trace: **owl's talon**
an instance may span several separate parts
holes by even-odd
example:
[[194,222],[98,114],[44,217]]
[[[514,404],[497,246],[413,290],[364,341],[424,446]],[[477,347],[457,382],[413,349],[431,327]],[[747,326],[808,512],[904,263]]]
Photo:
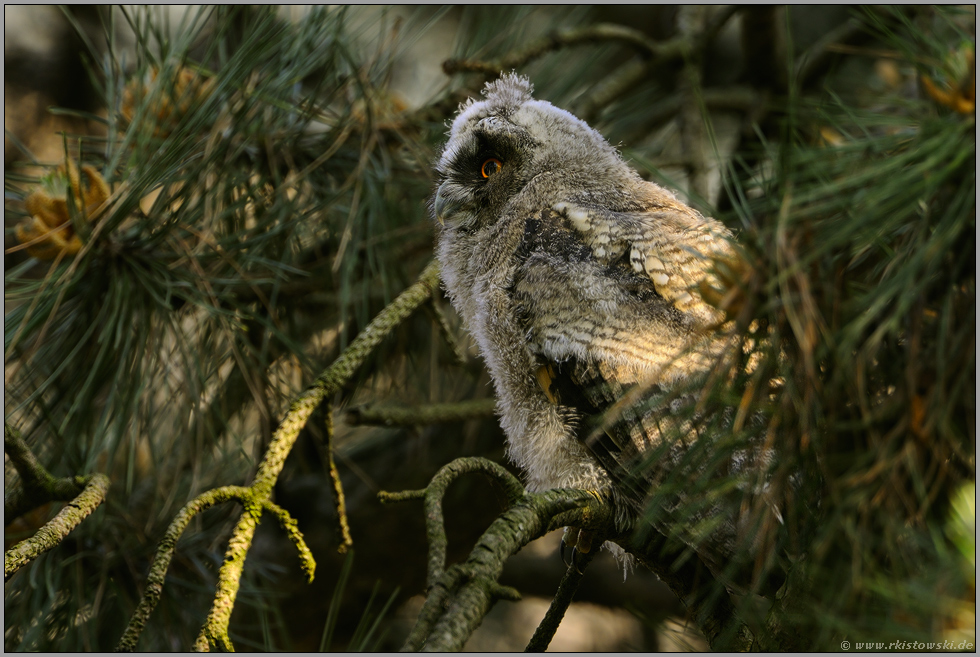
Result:
[[574,568],[577,574],[582,575],[584,574],[583,570],[578,565],[576,557],[580,554],[585,554],[579,552],[578,548],[572,549],[570,568]]
[[[560,555],[563,562],[569,568],[574,561],[575,550],[579,540],[580,532],[578,528],[572,527],[565,527],[563,536],[560,543]],[[572,561],[567,560],[565,557],[565,548],[568,547],[572,549]]]
[[591,551],[592,543],[595,536],[595,533],[591,531],[580,530],[578,534],[578,539],[576,548],[582,555]]

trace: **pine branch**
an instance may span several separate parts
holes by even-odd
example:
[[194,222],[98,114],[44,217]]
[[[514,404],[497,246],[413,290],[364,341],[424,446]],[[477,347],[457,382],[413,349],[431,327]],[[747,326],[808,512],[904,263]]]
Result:
[[588,565],[595,556],[599,550],[592,550],[581,555],[574,565],[568,567],[559,585],[558,590],[548,609],[545,616],[539,624],[526,647],[524,652],[542,652],[546,651],[556,632],[569,606]]
[[470,419],[493,417],[497,402],[493,399],[481,399],[456,402],[408,406],[380,403],[348,409],[344,420],[349,424],[354,425],[412,426],[463,421]]
[[[443,467],[425,489],[394,493],[380,492],[379,499],[385,503],[422,499],[425,503],[426,533],[429,546],[428,597],[402,650],[459,651],[498,598],[512,599],[512,591],[500,589],[497,583],[505,561],[527,543],[558,527],[573,526],[610,536],[614,511],[608,504],[599,501],[594,493],[570,489],[556,489],[537,494],[527,493],[516,479],[500,466],[486,459],[460,458]],[[753,635],[741,620],[728,595],[690,549],[651,531],[642,539],[614,536],[610,538],[635,555],[664,581],[684,603],[713,648],[725,650],[744,650],[752,645]],[[442,498],[447,487],[462,474],[479,471],[489,474],[504,486],[509,505],[484,533],[465,562],[446,568],[446,538],[442,510]],[[562,582],[547,619],[542,623],[528,647],[529,651],[545,650],[581,578],[571,567]]]
[[[427,534],[429,543],[428,596],[415,626],[402,650],[459,651],[498,599],[519,600],[518,592],[498,584],[505,560],[529,542],[558,527],[569,524],[608,533],[612,520],[612,510],[587,491],[557,489],[538,494],[526,493],[518,481],[499,465],[485,459],[461,458],[442,468],[434,477],[426,489],[399,493],[379,493],[379,499],[386,503],[415,499],[425,499]],[[504,486],[509,506],[491,525],[477,543],[466,562],[445,568],[446,539],[442,513],[442,497],[450,483],[463,474],[479,471],[491,475]]]
[[211,610],[194,646],[201,651],[213,647],[231,647],[228,626],[239,587],[244,561],[254,536],[263,504],[269,500],[275,482],[292,447],[310,416],[323,400],[339,391],[376,346],[419,306],[428,300],[438,284],[438,268],[433,262],[422,271],[417,282],[406,290],[378,315],[358,336],[333,364],[318,377],[311,386],[292,403],[289,411],[277,430],[250,487],[251,499],[234,530],[229,542]]
[[71,500],[54,518],[39,529],[34,536],[17,544],[5,552],[5,581],[20,569],[45,552],[57,546],[66,536],[104,501],[110,484],[108,477],[98,473],[82,477],[56,479],[43,468],[18,432],[5,423],[5,450],[21,477],[22,489],[5,499],[5,514],[23,513],[30,509],[50,501]]
[[5,494],[5,526],[28,511],[51,501],[70,501],[81,493],[87,482],[86,477],[77,477],[55,478],[41,465],[17,430],[5,423],[5,450],[20,477],[20,488]]
[[142,598],[119,642],[116,647],[116,652],[130,652],[135,650],[141,633],[149,617],[161,596],[166,578],[166,574],[176,548],[176,543],[192,519],[201,512],[215,505],[233,500],[241,502],[249,496],[249,489],[241,486],[226,486],[205,492],[186,504],[172,521],[158,547],[156,556],[150,570]]

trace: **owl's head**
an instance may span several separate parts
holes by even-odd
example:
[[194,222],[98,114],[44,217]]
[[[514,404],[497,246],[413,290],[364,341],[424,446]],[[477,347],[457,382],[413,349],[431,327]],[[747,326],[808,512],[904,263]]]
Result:
[[506,213],[508,205],[518,203],[523,211],[539,209],[562,201],[611,206],[642,181],[598,132],[568,112],[531,96],[533,87],[527,79],[512,73],[486,84],[483,101],[470,100],[462,106],[452,125],[449,139],[436,167],[440,185],[431,203],[434,216],[443,225],[470,228],[496,221]]

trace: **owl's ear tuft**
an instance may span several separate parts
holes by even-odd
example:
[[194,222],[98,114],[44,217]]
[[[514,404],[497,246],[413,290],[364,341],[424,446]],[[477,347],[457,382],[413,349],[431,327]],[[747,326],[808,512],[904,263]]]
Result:
[[501,75],[497,80],[487,83],[482,93],[486,98],[488,103],[493,109],[506,115],[514,111],[527,102],[532,100],[533,86],[529,79],[512,71]]

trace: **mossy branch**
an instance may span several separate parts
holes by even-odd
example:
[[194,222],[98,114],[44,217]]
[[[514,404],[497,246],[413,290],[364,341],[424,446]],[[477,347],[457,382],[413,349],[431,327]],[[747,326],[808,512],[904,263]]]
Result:
[[326,444],[324,449],[329,476],[334,494],[335,510],[337,515],[341,538],[337,551],[341,554],[346,554],[353,544],[346,512],[345,498],[341,478],[334,459],[334,432],[333,413],[332,409],[328,409],[326,415]]
[[162,592],[167,570],[171,561],[178,540],[192,519],[199,513],[217,504],[232,500],[242,501],[250,495],[249,488],[238,486],[226,486],[205,492],[187,503],[179,512],[168,528],[158,547],[156,556],[150,570],[145,591],[139,604],[116,647],[116,651],[121,652],[134,650],[146,621],[158,602]]
[[278,521],[280,526],[297,550],[301,561],[301,568],[307,576],[308,583],[313,582],[316,566],[315,561],[309,548],[306,544],[303,535],[299,530],[297,521],[283,508],[266,499],[263,503],[263,510],[272,513]]
[[56,546],[79,524],[103,502],[110,484],[108,477],[98,473],[83,477],[55,478],[41,465],[17,430],[5,423],[5,450],[21,479],[21,488],[5,498],[5,524],[31,509],[51,501],[71,501],[53,519],[40,528],[34,536],[19,543],[5,553],[5,581],[22,567]]
[[233,649],[228,634],[228,628],[246,558],[262,511],[266,506],[278,476],[293,445],[312,414],[324,399],[338,392],[372,351],[403,321],[417,308],[431,297],[438,284],[438,266],[434,261],[424,269],[416,283],[407,289],[375,317],[329,368],[324,371],[291,405],[283,421],[275,432],[250,488],[251,493],[241,517],[232,534],[218,578],[216,593],[206,621],[197,638],[195,649],[205,651],[215,646],[224,649]]
[[70,502],[50,521],[43,526],[34,536],[19,543],[5,553],[5,581],[11,577],[16,571],[42,554],[58,545],[68,534],[100,505],[104,500],[110,484],[108,476],[98,473],[80,479],[79,483],[85,484],[82,492]]
[[12,464],[20,476],[21,487],[5,497],[5,526],[28,511],[48,502],[55,501],[70,501],[81,493],[87,481],[84,477],[55,478],[42,466],[18,431],[5,423],[5,450]]
[[407,491],[400,493],[379,492],[378,496],[382,503],[387,503],[412,499],[423,499],[425,503],[426,527],[429,550],[427,585],[430,589],[435,586],[438,579],[444,575],[447,543],[442,506],[442,499],[449,485],[463,474],[474,472],[482,472],[496,479],[503,487],[509,503],[513,504],[522,498],[525,492],[523,487],[517,479],[499,464],[484,458],[474,457],[465,457],[457,459],[443,467],[435,474],[426,489],[419,491]]
[[[505,560],[523,546],[555,528],[570,524],[607,533],[612,525],[612,509],[590,492],[570,489],[557,489],[538,494],[525,492],[518,480],[498,464],[483,458],[461,458],[443,467],[434,477],[426,489],[395,494],[381,492],[378,497],[384,502],[423,498],[426,506],[427,531],[430,548],[428,581],[429,594],[415,627],[402,648],[406,650],[446,651],[460,650],[497,599],[518,599],[518,592],[498,584]],[[445,568],[446,539],[440,500],[449,484],[461,475],[470,472],[483,472],[496,478],[503,486],[510,505],[491,525],[479,540],[465,563]]]
[[[526,492],[516,478],[499,465],[483,458],[460,458],[441,468],[425,489],[395,493],[381,492],[378,498],[384,503],[421,499],[425,502],[426,529],[429,546],[428,575],[428,597],[402,650],[459,651],[498,598],[513,599],[516,592],[501,589],[498,582],[505,560],[527,543],[558,527],[571,526],[592,530],[616,542],[660,577],[683,602],[713,649],[744,650],[765,637],[755,638],[738,616],[724,588],[717,585],[710,572],[687,547],[652,530],[641,536],[612,536],[614,510],[592,492],[572,489],[554,489],[538,494]],[[468,472],[483,472],[496,478],[504,487],[510,506],[487,528],[464,563],[445,567],[447,542],[442,511],[442,497],[453,480]],[[573,567],[564,577],[552,606],[527,647],[528,651],[546,650],[582,577]],[[586,554],[583,566],[592,558]]]

